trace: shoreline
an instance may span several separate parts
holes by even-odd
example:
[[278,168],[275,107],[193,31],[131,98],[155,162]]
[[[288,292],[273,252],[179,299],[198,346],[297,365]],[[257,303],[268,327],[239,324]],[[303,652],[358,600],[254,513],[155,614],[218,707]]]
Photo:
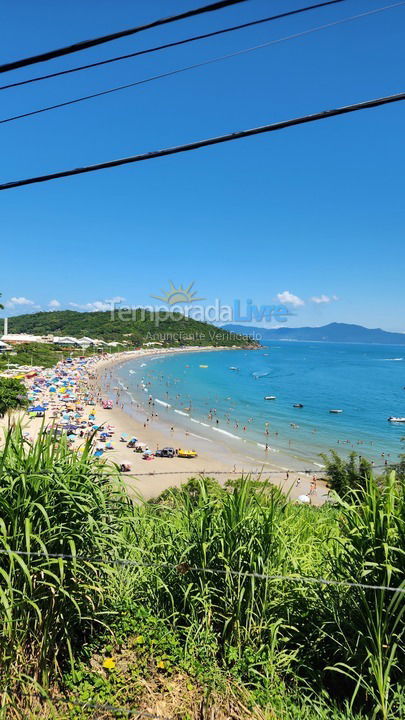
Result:
[[[163,355],[174,354],[176,350],[164,352],[151,351],[127,354],[118,358],[112,358],[97,366],[95,382],[99,393],[110,398],[114,403],[113,410],[101,411],[105,422],[112,417],[115,427],[133,428],[128,434],[132,434],[146,442],[148,446],[154,450],[166,446],[178,448],[183,447],[196,450],[199,456],[191,460],[176,458],[171,459],[155,457],[153,461],[146,462],[127,448],[120,446],[120,456],[123,462],[130,462],[136,468],[127,475],[127,484],[131,475],[131,489],[138,491],[146,498],[154,497],[169,486],[182,484],[190,476],[204,474],[218,476],[224,482],[228,479],[242,474],[251,473],[282,487],[283,491],[289,491],[292,499],[309,492],[313,475],[318,478],[317,494],[310,498],[315,506],[323,503],[328,492],[326,484],[319,479],[323,472],[319,466],[315,468],[311,467],[312,463],[298,461],[280,454],[275,457],[271,452],[262,459],[249,456],[249,447],[235,447],[225,443],[225,439],[218,437],[207,438],[193,433],[190,427],[179,426],[172,430],[170,420],[152,413],[147,422],[145,409],[139,404],[125,400],[123,396],[127,392],[125,387],[116,392],[114,369],[130,361],[147,355],[151,358]],[[232,348],[192,348],[181,350],[188,352],[205,352]],[[132,476],[139,476],[138,480],[133,481]],[[173,477],[180,472],[183,476]],[[293,467],[299,464],[299,468]]]
[[[81,369],[81,375],[77,382],[77,389],[81,385],[94,395],[97,404],[90,409],[83,408],[83,417],[94,411],[98,425],[114,426],[113,448],[103,454],[103,461],[131,465],[131,471],[122,474],[122,480],[129,494],[133,496],[141,496],[146,500],[156,497],[170,487],[179,486],[192,477],[203,475],[215,477],[222,485],[229,479],[235,479],[243,474],[253,473],[258,478],[278,486],[294,500],[310,491],[312,477],[323,475],[320,470],[296,473],[292,468],[287,472],[276,463],[265,460],[261,462],[225,445],[219,437],[208,440],[181,428],[171,431],[168,423],[162,422],[160,417],[146,423],[115,403],[112,409],[103,409],[101,399],[106,396],[105,380],[113,378],[114,368],[135,359],[181,353],[216,352],[233,347],[188,347],[161,350],[155,349],[143,349],[115,354],[106,358],[93,357],[86,360]],[[135,436],[141,442],[147,445],[153,453],[158,449],[167,446],[197,450],[198,458],[170,458],[155,457],[150,460],[143,459],[142,453],[135,453],[133,449],[126,446],[126,442],[120,442],[120,436],[125,433],[130,437]],[[26,413],[16,415],[22,422],[24,430],[33,438],[39,433],[43,419],[32,418]],[[36,398],[42,402],[51,402],[45,416],[46,425],[55,415],[55,396],[45,389]],[[310,497],[312,505],[321,505],[326,500],[328,489],[322,480],[317,479],[317,489]],[[55,368],[37,372],[37,376],[26,380],[27,390],[40,378],[43,383],[55,373]],[[84,442],[78,436],[71,447],[77,451]],[[79,366],[78,362],[64,367],[73,370]],[[0,424],[4,428],[8,422],[5,417]]]

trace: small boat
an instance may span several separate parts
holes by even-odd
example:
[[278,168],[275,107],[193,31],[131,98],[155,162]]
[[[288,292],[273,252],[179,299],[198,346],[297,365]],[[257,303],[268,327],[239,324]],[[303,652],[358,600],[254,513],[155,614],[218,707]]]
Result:
[[405,423],[405,417],[398,417],[390,416],[388,419],[389,422],[404,423]]
[[301,403],[295,403],[293,406],[293,407],[298,408],[302,408],[305,406]]
[[340,409],[331,409],[330,408],[329,413],[334,414],[340,414],[344,411]]
[[240,369],[237,367],[231,366],[228,368],[232,371],[236,371]]
[[269,395],[271,396],[265,396],[264,399],[267,400],[273,400],[277,399],[276,396],[275,396]]
[[208,368],[208,365],[202,364],[201,363],[199,367],[202,368]]

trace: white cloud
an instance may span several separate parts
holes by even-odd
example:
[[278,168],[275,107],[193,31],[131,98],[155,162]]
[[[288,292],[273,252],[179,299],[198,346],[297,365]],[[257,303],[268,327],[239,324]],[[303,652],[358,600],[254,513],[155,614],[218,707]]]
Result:
[[25,306],[23,305],[30,306],[35,306],[35,302],[24,297],[11,297],[9,301],[6,302],[6,307],[12,308],[16,306]]
[[319,296],[314,296],[310,298],[313,303],[320,304],[329,303],[333,301],[337,301],[338,299],[337,295],[329,296],[323,294]]
[[58,300],[54,299],[48,303],[49,308],[50,307],[53,308],[57,308],[61,306],[61,304]]
[[105,302],[108,303],[113,304],[117,304],[121,303],[125,301],[125,298],[120,296],[116,296],[109,299],[106,299]]
[[70,306],[81,310],[88,311],[104,311],[111,310],[113,307],[111,302],[107,301],[95,301],[90,303],[80,304],[72,302],[69,303]]
[[290,304],[296,307],[302,306],[305,304],[303,300],[297,296],[287,290],[277,294],[277,297],[280,302],[284,304]]

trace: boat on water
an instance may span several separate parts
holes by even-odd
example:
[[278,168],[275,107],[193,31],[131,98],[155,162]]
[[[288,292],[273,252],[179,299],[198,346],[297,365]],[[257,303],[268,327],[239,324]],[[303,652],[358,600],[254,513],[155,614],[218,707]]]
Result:
[[199,367],[202,368],[208,368],[208,365],[202,364],[200,364]]
[[273,400],[277,399],[276,396],[271,395],[269,396],[265,396],[264,399],[267,400]]
[[343,410],[341,409],[331,409],[330,408],[329,413],[334,414],[339,414],[343,413]]
[[388,419],[389,422],[401,423],[405,423],[405,417],[400,417],[390,416]]
[[302,408],[305,406],[301,403],[296,403],[292,406],[295,408]]
[[231,366],[228,368],[232,371],[236,371],[240,369],[237,367]]

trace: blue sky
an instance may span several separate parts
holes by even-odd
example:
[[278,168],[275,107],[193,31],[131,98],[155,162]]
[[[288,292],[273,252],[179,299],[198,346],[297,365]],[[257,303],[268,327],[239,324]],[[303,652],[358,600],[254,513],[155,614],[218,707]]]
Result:
[[[294,314],[289,325],[318,325],[333,321],[351,322],[405,332],[403,275],[405,258],[404,149],[405,102],[181,155],[3,192],[0,196],[1,238],[0,290],[8,304],[7,315],[47,308],[53,299],[63,308],[88,307],[118,295],[131,304],[146,304],[172,281],[177,285],[195,281],[195,288],[208,302],[250,298],[257,304],[287,301]],[[403,91],[405,5],[391,10],[120,93],[1,126],[2,152],[2,181],[88,164],[256,126],[337,106]],[[348,0],[341,4],[178,48],[2,92],[1,118],[191,64],[389,4],[383,0]],[[152,0],[148,2],[97,0],[71,0],[67,3],[21,1],[3,4],[0,11],[2,34],[1,62],[120,29],[202,4],[201,0]],[[89,62],[305,5],[307,0],[251,0],[236,7],[171,25],[71,56],[1,75],[2,83]]]

